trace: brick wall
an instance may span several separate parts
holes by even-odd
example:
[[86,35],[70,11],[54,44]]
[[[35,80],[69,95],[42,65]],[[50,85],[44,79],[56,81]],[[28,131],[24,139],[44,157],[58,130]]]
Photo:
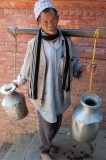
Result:
[[[30,0],[30,2],[27,0],[14,0],[9,1],[5,0],[0,2],[0,86],[11,82],[14,78],[14,63],[15,43],[15,39],[7,31],[7,27],[11,26],[24,27],[37,27],[34,17],[33,10],[34,0]],[[75,0],[70,0],[64,1],[60,0],[54,1],[59,11],[60,16],[59,27],[62,28],[69,28],[94,29],[98,28],[102,29],[106,29],[106,2],[100,0],[91,2],[90,0],[79,0],[78,2]],[[37,116],[34,111],[33,106],[30,102],[27,93],[27,83],[26,85],[16,90],[22,92],[23,92],[26,98],[29,113],[27,117],[19,121],[15,122],[11,121],[8,117],[0,103],[0,142],[1,141],[14,141],[18,137],[20,133],[33,132],[37,130]],[[101,97],[103,102],[102,105],[102,109],[104,113],[104,119],[102,124],[102,128],[106,128],[106,118],[105,114],[106,110],[106,67],[105,68],[106,62],[106,40],[101,39],[97,41],[97,45],[95,61],[98,65],[98,69],[93,77],[93,81],[92,92],[93,93]],[[63,120],[63,124],[67,124],[71,125],[71,116],[72,110],[75,105],[79,103],[81,95],[87,92],[89,84],[89,79],[90,75],[84,72],[84,76],[79,80],[73,78],[72,93],[71,98],[72,96],[72,104],[70,108],[65,112]],[[79,53],[80,61],[84,63],[88,63],[91,62],[92,53],[93,49],[93,43],[94,43],[93,39],[85,38],[72,38],[76,45],[78,49]],[[33,35],[17,35],[17,40],[16,75],[17,76],[20,70],[24,57],[28,40],[34,37]],[[0,94],[0,102],[2,101],[3,96]]]

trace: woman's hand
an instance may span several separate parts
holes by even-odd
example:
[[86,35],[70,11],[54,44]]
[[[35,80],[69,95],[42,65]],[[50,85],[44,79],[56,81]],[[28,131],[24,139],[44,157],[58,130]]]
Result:
[[21,85],[20,86],[17,80],[13,80],[12,83],[14,83],[16,86],[16,88],[20,87]]
[[96,70],[97,65],[94,63],[93,63],[86,65],[82,65],[79,69],[79,71],[84,72],[85,71],[89,72],[93,72],[93,74]]
[[90,63],[92,64],[88,64],[86,67],[86,71],[88,72],[92,72],[95,73],[97,65],[94,63]]

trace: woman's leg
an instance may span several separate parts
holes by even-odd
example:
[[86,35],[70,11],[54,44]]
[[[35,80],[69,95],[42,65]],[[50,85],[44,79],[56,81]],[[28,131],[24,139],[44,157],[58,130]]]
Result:
[[38,113],[39,125],[39,134],[41,142],[41,144],[40,148],[42,153],[49,153],[50,151],[51,144],[52,140],[53,130],[53,123],[50,123],[44,120],[40,114],[41,113]]
[[54,128],[52,138],[53,139],[57,133],[60,128],[62,121],[62,114],[61,114],[57,116],[57,121],[58,122],[54,123]]
[[55,136],[59,129],[61,125],[62,119],[62,114],[57,116],[57,122],[55,123],[50,123],[44,120],[40,114],[41,113],[38,113],[39,125],[39,133],[41,142],[41,146],[40,148],[42,153],[49,153],[52,146],[51,143],[52,145],[52,140]]

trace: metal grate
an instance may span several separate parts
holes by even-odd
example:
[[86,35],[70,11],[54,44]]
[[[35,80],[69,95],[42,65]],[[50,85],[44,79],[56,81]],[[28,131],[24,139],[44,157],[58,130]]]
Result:
[[0,148],[0,160],[4,159],[3,158],[12,146],[14,144],[10,143],[3,143]]

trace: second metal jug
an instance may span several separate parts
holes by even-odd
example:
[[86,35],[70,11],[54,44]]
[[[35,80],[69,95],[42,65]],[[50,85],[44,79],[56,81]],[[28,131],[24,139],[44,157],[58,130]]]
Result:
[[96,137],[102,120],[103,119],[103,115],[101,110],[100,108],[101,104],[101,100],[97,95],[91,94],[85,94],[81,97],[80,102],[80,104],[75,107],[72,113],[72,135],[75,140],[81,142],[85,143],[89,143],[93,141]]

